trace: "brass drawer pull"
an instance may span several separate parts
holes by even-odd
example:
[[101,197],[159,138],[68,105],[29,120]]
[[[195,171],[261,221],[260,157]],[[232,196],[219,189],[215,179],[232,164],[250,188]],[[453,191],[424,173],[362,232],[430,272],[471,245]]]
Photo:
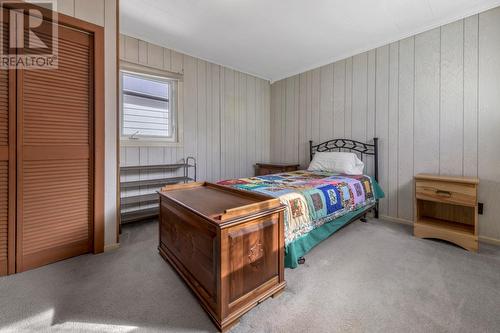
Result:
[[453,194],[449,191],[440,190],[436,190],[436,194],[442,196],[447,197],[451,197],[452,195]]

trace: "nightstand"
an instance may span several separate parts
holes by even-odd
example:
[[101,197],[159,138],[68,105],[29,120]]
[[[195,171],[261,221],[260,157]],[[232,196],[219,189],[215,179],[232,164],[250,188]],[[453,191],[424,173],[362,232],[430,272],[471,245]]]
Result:
[[421,238],[433,238],[445,240],[458,245],[470,251],[478,251],[478,205],[477,196],[479,179],[470,177],[452,177],[424,174],[418,174],[415,178],[415,209],[414,236]]
[[299,166],[299,164],[277,163],[257,163],[256,166],[256,176],[266,175],[271,174],[280,173],[298,170]]

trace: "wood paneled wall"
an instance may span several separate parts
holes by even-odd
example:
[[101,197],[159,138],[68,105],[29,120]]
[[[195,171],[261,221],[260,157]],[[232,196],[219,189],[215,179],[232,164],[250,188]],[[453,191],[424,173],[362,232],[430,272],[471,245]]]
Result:
[[273,83],[271,89],[271,157],[273,161],[298,162],[304,167],[308,164],[308,139],[320,142],[328,139],[345,137],[366,141],[376,136],[380,138],[380,182],[386,193],[386,198],[381,201],[381,215],[409,221],[413,216],[413,175],[422,172],[456,175],[479,176],[481,181],[479,198],[485,205],[484,215],[480,217],[480,235],[485,239],[500,239],[500,175],[500,80],[500,7],[488,11],[352,57]]
[[118,150],[116,137],[117,109],[116,97],[117,95],[117,32],[117,2],[120,0],[57,0],[57,7],[58,12],[99,25],[104,27],[105,31],[105,195],[105,245],[110,247],[117,242],[116,224],[117,220],[116,194],[117,190],[117,154]]
[[[182,114],[182,143],[179,147],[137,146],[121,146],[121,166],[173,163],[187,156],[195,156],[198,164],[198,180],[216,181],[221,179],[250,176],[254,173],[253,166],[256,162],[269,160],[270,136],[270,85],[268,81],[199,59],[128,36],[120,36],[120,58],[125,61],[171,72],[183,74],[182,87],[182,95],[179,99],[179,109]],[[142,194],[150,190],[142,189]],[[137,175],[142,178],[149,175]]]

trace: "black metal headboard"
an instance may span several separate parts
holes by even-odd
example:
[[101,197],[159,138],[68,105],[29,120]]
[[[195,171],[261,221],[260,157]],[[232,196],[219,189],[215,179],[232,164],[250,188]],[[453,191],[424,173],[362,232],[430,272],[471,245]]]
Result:
[[364,155],[370,155],[374,156],[374,177],[377,182],[378,180],[378,138],[373,138],[373,144],[365,143],[349,139],[334,139],[321,143],[317,145],[313,145],[313,140],[309,141],[310,147],[310,159],[312,162],[313,156],[316,152],[348,151],[361,153],[361,161]]

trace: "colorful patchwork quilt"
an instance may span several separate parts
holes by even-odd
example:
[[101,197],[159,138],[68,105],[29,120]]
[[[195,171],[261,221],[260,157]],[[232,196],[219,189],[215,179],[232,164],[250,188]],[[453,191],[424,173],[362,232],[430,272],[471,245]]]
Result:
[[328,222],[347,213],[376,202],[373,184],[371,177],[363,175],[358,176],[342,175],[326,172],[295,171],[285,173],[222,181],[217,184],[224,185],[244,190],[253,191],[280,198],[281,202],[287,206],[285,213],[285,241],[286,245]]

